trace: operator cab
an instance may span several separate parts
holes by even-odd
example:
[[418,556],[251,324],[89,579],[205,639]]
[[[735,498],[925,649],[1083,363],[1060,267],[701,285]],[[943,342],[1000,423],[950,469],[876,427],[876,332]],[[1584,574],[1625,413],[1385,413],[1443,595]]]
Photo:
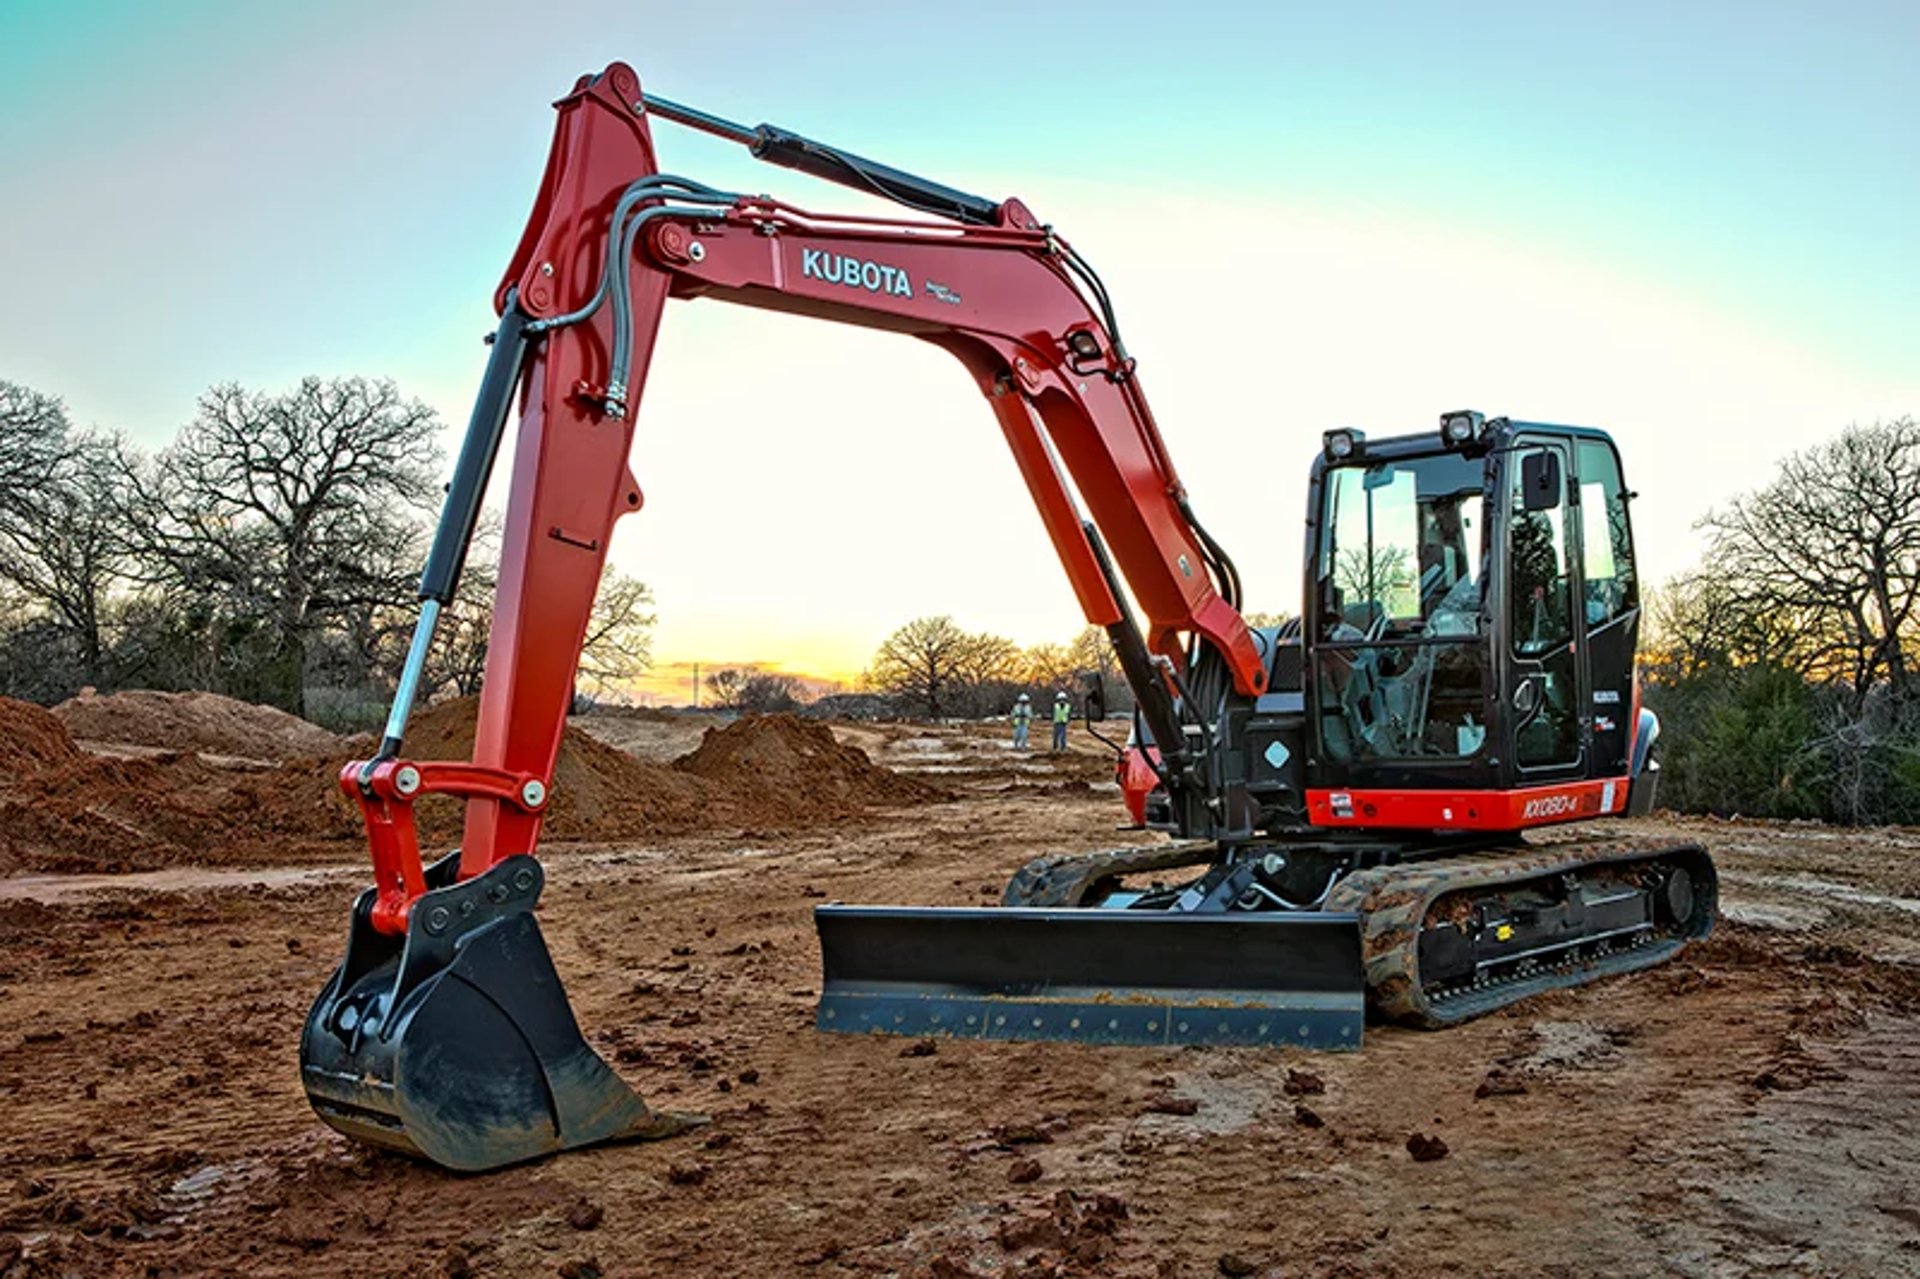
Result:
[[1634,725],[1633,660],[1639,611],[1628,503],[1617,450],[1604,431],[1515,421],[1448,413],[1438,434],[1371,442],[1353,431],[1329,432],[1311,478],[1304,633],[1310,788],[1389,791],[1505,791],[1556,782],[1627,778]]

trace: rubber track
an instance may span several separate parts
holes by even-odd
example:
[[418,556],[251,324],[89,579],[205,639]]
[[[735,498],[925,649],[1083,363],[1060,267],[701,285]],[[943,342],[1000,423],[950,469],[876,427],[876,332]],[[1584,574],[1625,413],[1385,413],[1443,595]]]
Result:
[[[1383,1018],[1435,1029],[1469,1020],[1545,990],[1569,987],[1662,963],[1710,927],[1718,897],[1710,859],[1700,845],[1687,841],[1633,842],[1575,838],[1489,850],[1447,858],[1369,868],[1345,876],[1331,891],[1321,909],[1359,914],[1370,1004]],[[1449,995],[1436,1003],[1420,988],[1417,975],[1418,939],[1427,914],[1442,895],[1464,889],[1506,886],[1585,867],[1659,859],[1678,855],[1697,858],[1708,873],[1696,887],[1696,927],[1690,936],[1670,936],[1605,956],[1585,958]],[[1012,877],[1003,895],[1003,906],[1078,907],[1106,881],[1130,874],[1206,866],[1214,860],[1218,846],[1204,840],[1034,859]]]
[[[1437,860],[1366,869],[1343,878],[1323,903],[1326,910],[1359,913],[1370,1003],[1384,1018],[1434,1029],[1469,1020],[1541,991],[1570,987],[1663,962],[1710,928],[1718,896],[1710,860],[1701,845],[1687,841],[1607,841],[1598,839],[1512,847]],[[1676,857],[1697,858],[1707,873],[1696,886],[1695,922],[1689,935],[1671,935],[1624,951],[1579,960],[1451,995],[1435,1004],[1421,988],[1417,972],[1419,936],[1428,913],[1440,896],[1465,889],[1503,887],[1583,868]]]

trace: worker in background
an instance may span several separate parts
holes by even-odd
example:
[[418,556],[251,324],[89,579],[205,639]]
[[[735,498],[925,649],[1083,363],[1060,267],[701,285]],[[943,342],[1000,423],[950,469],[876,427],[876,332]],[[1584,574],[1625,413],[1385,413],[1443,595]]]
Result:
[[1071,702],[1066,691],[1057,691],[1052,711],[1052,750],[1057,753],[1066,751],[1067,746],[1067,734],[1072,712]]
[[1028,750],[1030,726],[1032,718],[1032,708],[1029,695],[1023,692],[1018,695],[1011,714],[1013,729],[1013,745],[1016,750]]

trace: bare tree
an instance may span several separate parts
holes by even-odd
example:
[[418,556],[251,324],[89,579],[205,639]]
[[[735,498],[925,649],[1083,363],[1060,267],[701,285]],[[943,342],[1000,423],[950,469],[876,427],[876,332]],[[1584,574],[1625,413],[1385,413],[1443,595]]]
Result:
[[1100,626],[1089,625],[1083,629],[1070,645],[1075,668],[1081,674],[1099,674],[1106,683],[1110,685],[1121,679],[1122,673],[1117,652],[1107,631]]
[[1713,669],[1758,664],[1793,666],[1791,660],[1804,622],[1756,599],[1738,582],[1723,573],[1703,567],[1674,577],[1647,594],[1647,626],[1642,653],[1650,673],[1662,680],[1690,679]]
[[717,709],[738,709],[740,696],[750,677],[749,672],[739,668],[726,668],[710,673],[705,680],[706,701],[708,705]]
[[334,619],[410,599],[420,559],[422,517],[436,491],[438,420],[426,404],[403,398],[391,382],[354,378],[325,381],[309,377],[285,395],[267,395],[228,383],[204,394],[196,417],[150,467],[129,467],[125,476],[137,517],[138,548],[157,563],[163,584],[187,596],[218,600],[223,638],[231,647],[231,691],[303,711],[308,647],[316,633]]
[[657,617],[650,610],[653,601],[650,589],[643,582],[619,573],[609,564],[604,569],[585,637],[579,668],[579,680],[601,693],[636,678],[651,665],[651,633]]
[[989,684],[1019,684],[1023,678],[1023,654],[1017,646],[1005,638],[983,633],[970,633],[965,635],[955,659],[954,667],[957,682],[974,689]]
[[796,710],[800,705],[800,682],[792,676],[746,668],[726,668],[712,674],[706,684],[710,705],[716,708],[756,714],[767,714]]
[[1868,426],[1851,426],[1836,439],[1787,457],[1774,481],[1702,521],[1714,536],[1707,562],[1754,608],[1778,615],[1794,627],[1790,663],[1813,676],[1844,679],[1860,698],[1882,678],[1903,701],[1913,685],[1913,657],[1906,651],[1920,629],[1920,426],[1910,417]]
[[1022,656],[1022,682],[1034,687],[1065,688],[1072,684],[1082,668],[1073,647],[1059,644],[1040,644],[1028,648]]
[[801,704],[799,696],[800,684],[794,677],[771,672],[757,672],[747,679],[740,691],[736,702],[737,708],[744,712],[756,714],[772,714],[797,710]]
[[44,610],[70,638],[77,683],[106,684],[107,629],[112,592],[130,566],[131,542],[123,503],[118,500],[116,482],[124,466],[122,441],[94,434],[72,435],[38,486],[12,496],[10,517],[0,521],[0,573],[30,605]]
[[62,400],[8,381],[0,380],[0,524],[17,509],[17,503],[45,484],[64,455],[72,427]]
[[1071,644],[1076,670],[1080,676],[1099,676],[1107,707],[1112,711],[1130,712],[1134,704],[1132,691],[1126,680],[1111,638],[1104,628],[1088,624]]
[[1405,610],[1418,607],[1413,598],[1416,578],[1412,554],[1404,548],[1384,545],[1373,548],[1370,555],[1364,546],[1339,547],[1336,558],[1335,580],[1348,604],[1372,601],[1387,609],[1398,606]]
[[896,630],[882,645],[867,678],[872,689],[896,696],[909,706],[937,720],[949,706],[963,679],[963,664],[968,661],[971,638],[948,615],[917,619]]
[[[481,687],[489,645],[496,578],[491,563],[483,567],[469,563],[464,570],[450,606],[442,612],[436,633],[434,648],[426,670],[425,682],[428,689],[464,696],[476,694]],[[395,650],[388,662],[396,668],[403,657],[405,644],[412,631],[412,615],[407,616],[406,625],[394,628]]]

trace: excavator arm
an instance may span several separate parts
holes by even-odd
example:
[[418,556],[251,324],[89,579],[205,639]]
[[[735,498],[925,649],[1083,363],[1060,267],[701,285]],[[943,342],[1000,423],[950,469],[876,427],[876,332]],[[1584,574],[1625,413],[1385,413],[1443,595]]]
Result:
[[[1075,251],[1017,200],[987,201],[764,125],[750,129],[644,95],[634,71],[617,62],[560,100],[554,141],[533,212],[495,299],[501,319],[422,581],[420,616],[379,752],[342,770],[341,785],[364,813],[375,879],[356,905],[346,955],[309,1015],[302,1041],[303,1080],[317,1113],[341,1132],[459,1168],[487,1168],[594,1141],[677,1132],[687,1119],[649,1111],[580,1036],[533,914],[544,876],[531,854],[539,835],[590,613],[615,522],[644,502],[627,460],[656,336],[670,299],[707,299],[849,323],[921,339],[954,355],[987,399],[1088,620],[1107,629],[1159,750],[1154,766],[1193,835],[1228,833],[1243,814],[1221,799],[1219,756],[1187,685],[1204,660],[1208,690],[1258,697],[1268,681],[1261,650],[1240,613],[1233,564],[1195,520],[1097,277]],[[498,584],[472,761],[412,761],[403,754],[406,726],[441,609],[453,599],[486,488],[517,401],[519,416]],[[745,143],[761,158],[897,201],[935,220],[818,215],[766,196],[725,192],[659,171],[649,122],[663,116]],[[467,801],[462,848],[429,868],[421,859],[413,804],[435,792]],[[901,922],[884,912],[870,921],[820,919],[825,949],[858,953]],[[1325,966],[1348,1036],[1358,997],[1349,925]],[[1104,928],[1097,948],[1118,946],[1151,984],[1155,956],[1184,950],[1183,932],[1141,949],[1138,930]]]
[[[342,781],[365,809],[381,894],[374,921],[397,934],[425,884],[408,808],[423,793],[452,793],[469,801],[459,876],[467,879],[534,847],[592,603],[614,524],[644,501],[627,459],[658,327],[669,299],[706,299],[832,320],[919,338],[954,355],[988,400],[1088,621],[1108,629],[1158,742],[1180,744],[1175,691],[1195,639],[1213,648],[1242,695],[1263,692],[1267,672],[1237,604],[1231,564],[1197,525],[1096,277],[1069,245],[1014,199],[994,204],[765,126],[752,130],[645,96],[632,69],[617,62],[564,97],[539,198],[495,301],[503,318],[421,591],[426,610],[379,760],[350,768]],[[458,769],[400,758],[406,715],[439,606],[450,600],[515,393],[522,406],[473,765]],[[764,157],[952,218],[942,222],[817,215],[765,196],[728,193],[659,173],[649,120],[666,116],[746,142]],[[1167,756],[1190,790],[1204,790],[1205,772],[1173,750]],[[1108,554],[1146,615],[1144,631],[1133,622]]]

